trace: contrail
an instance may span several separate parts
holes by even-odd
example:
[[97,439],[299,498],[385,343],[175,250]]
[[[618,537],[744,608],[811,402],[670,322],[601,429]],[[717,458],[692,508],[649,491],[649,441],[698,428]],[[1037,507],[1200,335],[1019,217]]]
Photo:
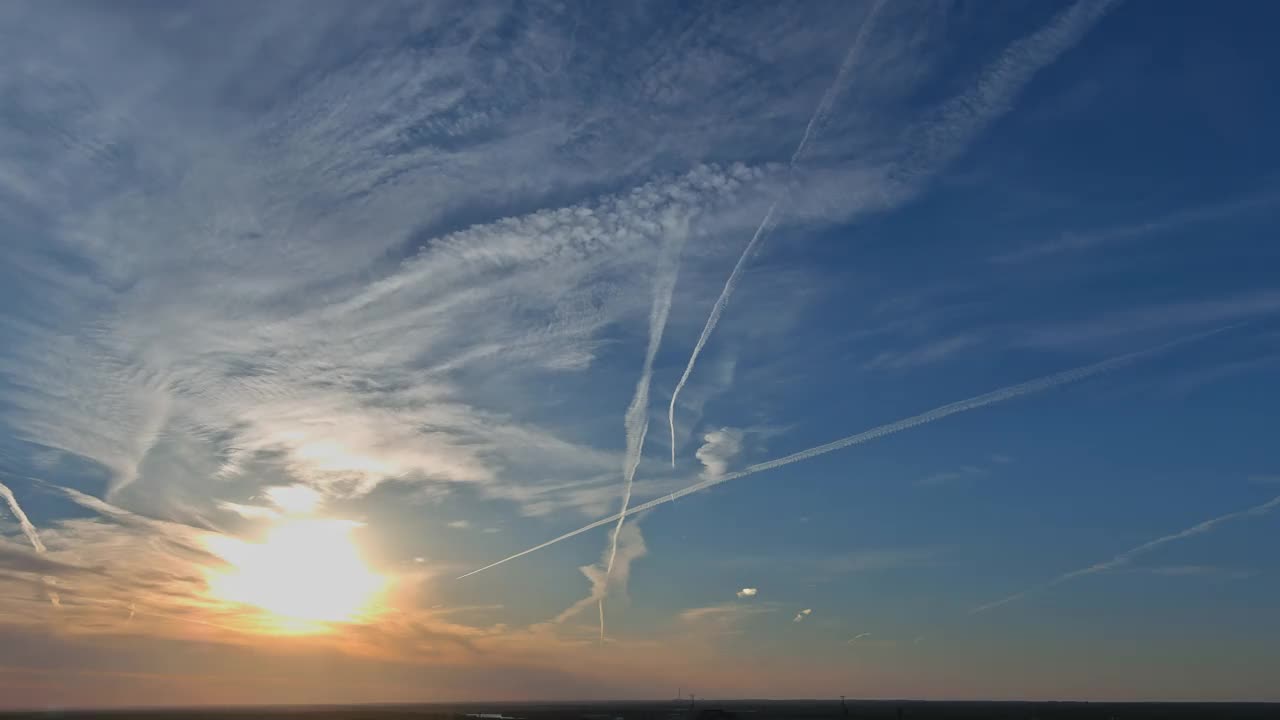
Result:
[[[38,553],[43,554],[47,552],[46,546],[40,538],[37,530],[20,505],[15,495],[7,485],[0,483],[0,496],[3,496],[12,513],[16,518],[25,536]],[[48,593],[51,603],[56,606],[61,606],[60,597],[55,591],[49,590]],[[50,583],[50,578],[45,578],[46,583]]]
[[1160,345],[1118,356],[1092,364],[1010,386],[949,404],[822,445],[748,467],[721,477],[701,481],[670,494],[633,507],[626,512],[604,518],[461,576],[457,579],[466,578],[614,521],[625,515],[639,513],[710,487],[761,472],[777,468],[906,430],[956,414],[973,410],[1019,397],[1049,390],[1062,385],[1079,381],[1165,351],[1177,346],[1200,340],[1236,327],[1233,325],[1181,338]]
[[[735,288],[743,268],[763,238],[767,237],[776,224],[775,217],[780,201],[776,200],[770,206],[733,268],[712,308],[704,327],[672,395],[669,407],[669,422],[671,449],[671,463],[674,468],[676,448],[674,424],[674,413],[679,394],[687,383],[698,358],[721,316]],[[861,54],[867,36],[885,0],[876,0],[849,48],[835,78],[824,94],[808,122],[802,137],[790,159],[787,174],[789,179],[804,155],[810,141],[821,129],[837,97],[843,89]]]
[[11,511],[18,521],[22,531],[36,551],[40,553],[46,553],[46,548],[39,536],[37,530],[19,504],[14,494],[7,485],[0,483],[0,496],[4,497]]
[[649,321],[648,344],[640,376],[631,402],[624,417],[624,424],[627,446],[624,461],[624,488],[622,506],[610,540],[610,548],[598,605],[600,624],[600,642],[604,643],[605,625],[603,604],[617,555],[619,538],[632,496],[633,482],[641,457],[649,423],[648,416],[649,393],[655,358],[660,346],[671,306],[679,269],[679,256],[685,240],[684,230],[678,230],[672,238],[665,243],[660,254]]
[[1265,515],[1280,506],[1280,496],[1276,496],[1267,502],[1242,510],[1215,517],[1197,524],[1181,531],[1154,539],[1115,556],[1108,560],[1063,574],[1046,582],[990,603],[974,608],[969,614],[976,614],[1008,604],[1032,593],[1046,590],[1076,578],[1113,569],[1127,564],[1137,557],[1168,543],[1208,532],[1221,523],[1245,517]]
[[[1010,45],[979,77],[973,88],[953,98],[941,108],[940,115],[915,132],[918,148],[898,164],[892,178],[893,183],[909,188],[919,177],[930,175],[952,160],[995,117],[1008,110],[1013,98],[1037,72],[1071,46],[1115,4],[1115,0],[1081,0],[1056,16],[1048,25]],[[718,322],[735,287],[742,269],[760,241],[770,233],[776,223],[775,215],[782,200],[777,200],[771,206],[731,272],[712,310],[671,399],[669,415],[673,468],[675,464],[674,410],[678,396],[690,377],[697,359]],[[812,136],[818,132],[846,78],[855,66],[867,33],[883,3],[878,1],[870,12],[848,52],[837,77],[818,106],[788,166],[788,178],[792,175]]]

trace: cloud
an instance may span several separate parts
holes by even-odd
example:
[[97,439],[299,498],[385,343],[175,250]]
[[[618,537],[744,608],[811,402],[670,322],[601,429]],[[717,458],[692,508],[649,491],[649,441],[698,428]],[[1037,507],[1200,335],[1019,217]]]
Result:
[[846,644],[853,644],[858,641],[869,637],[873,634],[869,632],[862,632],[849,639]]
[[[625,596],[632,563],[648,553],[643,537],[637,524],[633,523],[621,529],[617,554],[611,552],[612,547],[606,547],[598,564],[581,566],[579,570],[588,580],[591,586],[589,594],[557,615],[553,622],[560,625],[594,605],[602,616],[604,612],[604,607],[600,600],[607,596]],[[615,562],[612,573],[606,573],[605,568],[612,554]],[[604,629],[604,622],[600,621],[599,628]],[[601,635],[600,642],[604,643],[605,637]]]
[[470,522],[464,519],[459,519],[447,523],[447,527],[455,529],[466,529],[470,528]]
[[703,478],[711,479],[723,477],[727,471],[730,463],[742,450],[743,430],[735,428],[723,427],[707,432],[704,436],[704,442],[696,452],[696,457],[704,466],[702,474]]
[[756,597],[758,593],[758,589],[753,587],[744,587],[736,592],[736,596],[741,599],[746,598],[751,598]]
[[979,333],[967,333],[932,341],[919,347],[903,351],[886,351],[879,353],[871,360],[864,364],[864,369],[872,370],[876,369],[899,370],[910,369],[940,362],[962,351],[972,348],[981,342],[984,337]]
[[0,538],[0,568],[13,572],[37,574],[43,576],[56,577],[91,572],[92,570],[75,564],[63,562],[52,558],[44,552],[14,544]]
[[272,508],[260,506],[240,504],[226,501],[219,501],[216,506],[223,510],[234,513],[243,518],[253,520],[259,519],[270,520],[277,519],[281,516],[278,511]]
[[1082,231],[1066,231],[1055,239],[993,256],[990,260],[995,263],[1010,264],[1044,259],[1063,254],[1080,252],[1120,243],[1137,241],[1153,235],[1174,233],[1200,224],[1228,219],[1256,211],[1272,208],[1280,201],[1280,194],[1273,190],[1250,194],[1220,203],[1180,209],[1158,218],[1141,222]]
[[983,476],[989,472],[985,469],[971,465],[965,465],[956,470],[938,472],[917,480],[915,484],[920,486],[933,487],[949,484],[962,480]]
[[742,624],[754,617],[774,612],[779,608],[773,603],[743,603],[731,602],[708,606],[691,608],[681,611],[678,616],[681,623],[685,626],[715,635],[737,635],[743,631]]
[[793,621],[794,623],[798,623],[803,621],[811,615],[813,611],[809,607],[801,610],[794,616]]

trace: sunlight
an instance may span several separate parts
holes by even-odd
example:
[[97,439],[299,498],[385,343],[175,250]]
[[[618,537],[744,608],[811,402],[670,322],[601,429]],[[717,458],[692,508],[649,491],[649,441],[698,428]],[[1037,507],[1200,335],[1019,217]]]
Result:
[[219,599],[256,606],[272,614],[271,628],[282,633],[321,632],[325,623],[359,621],[372,613],[375,599],[386,585],[385,579],[371,571],[363,561],[350,534],[358,524],[350,521],[327,519],[290,520],[272,529],[263,543],[253,543],[220,536],[208,539],[209,548],[231,567],[209,572],[208,582],[211,593]]

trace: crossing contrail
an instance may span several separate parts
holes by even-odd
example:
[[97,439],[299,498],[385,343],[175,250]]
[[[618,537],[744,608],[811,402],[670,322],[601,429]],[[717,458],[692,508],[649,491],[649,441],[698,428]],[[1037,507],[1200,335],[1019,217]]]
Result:
[[[742,270],[758,244],[771,232],[776,223],[775,215],[780,201],[776,199],[770,206],[733,268],[712,308],[704,327],[672,395],[669,407],[669,423],[672,467],[674,467],[676,448],[674,422],[675,407],[680,393],[686,385],[703,348],[719,321],[735,288]],[[808,122],[802,137],[790,159],[787,172],[789,178],[803,157],[810,141],[821,129],[835,101],[856,65],[870,29],[885,0],[877,0],[860,26],[858,32],[848,50],[835,78],[824,94]]]
[[742,470],[699,482],[667,495],[633,507],[625,512],[604,518],[461,576],[457,579],[463,579],[617,520],[621,517],[645,511],[710,487],[877,439],[954,415],[1023,396],[1042,392],[1091,377],[1163,352],[1177,346],[1197,341],[1236,327],[1234,325],[1180,338],[1154,347],[1121,355],[1095,363],[1010,386],[949,404],[822,445],[747,467]]
[[[891,174],[892,183],[908,190],[922,178],[934,174],[957,156],[990,121],[1008,110],[1014,97],[1036,73],[1070,47],[1115,4],[1115,0],[1081,0],[1059,14],[1046,26],[1009,46],[979,77],[973,87],[942,106],[940,114],[914,131],[916,146]],[[677,398],[688,381],[700,354],[723,313],[744,266],[759,244],[773,229],[784,197],[773,202],[730,274],[711,312],[671,398],[668,417],[672,450],[671,463],[675,466],[675,440],[674,415]],[[846,78],[856,65],[868,31],[883,3],[876,2],[848,52],[837,77],[819,104],[788,166],[788,178],[792,175],[812,137],[817,134]]]
[[626,452],[623,469],[624,483],[622,506],[610,540],[610,547],[598,603],[600,643],[604,643],[605,625],[603,605],[617,556],[619,539],[631,499],[634,479],[641,457],[649,423],[648,416],[649,394],[654,362],[659,349],[671,306],[679,268],[679,254],[683,247],[685,236],[683,232],[679,232],[665,244],[660,254],[649,321],[649,338],[641,373],[630,404],[624,417]]

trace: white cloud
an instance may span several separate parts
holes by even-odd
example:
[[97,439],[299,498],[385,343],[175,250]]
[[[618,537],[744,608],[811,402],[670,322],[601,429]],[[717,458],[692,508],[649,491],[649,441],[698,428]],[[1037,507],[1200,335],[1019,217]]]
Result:
[[801,610],[794,616],[793,621],[794,623],[798,623],[803,621],[811,615],[813,611],[809,607]]
[[263,492],[266,498],[284,513],[289,514],[307,514],[315,512],[322,502],[322,496],[315,489],[302,485],[294,485],[292,486],[279,486],[266,488]]
[[224,501],[217,502],[217,507],[223,510],[234,513],[245,519],[276,519],[280,517],[280,513],[275,509],[267,507],[252,505],[248,505]]
[[447,522],[447,527],[455,529],[466,529],[470,528],[470,522],[463,519]]
[[758,589],[753,587],[745,587],[736,592],[736,596],[741,599],[744,598],[749,598],[756,597],[758,593]]
[[696,458],[705,466],[701,476],[708,479],[722,477],[727,471],[731,461],[742,452],[743,430],[735,428],[724,427],[707,432],[704,436],[704,443],[696,452]]

